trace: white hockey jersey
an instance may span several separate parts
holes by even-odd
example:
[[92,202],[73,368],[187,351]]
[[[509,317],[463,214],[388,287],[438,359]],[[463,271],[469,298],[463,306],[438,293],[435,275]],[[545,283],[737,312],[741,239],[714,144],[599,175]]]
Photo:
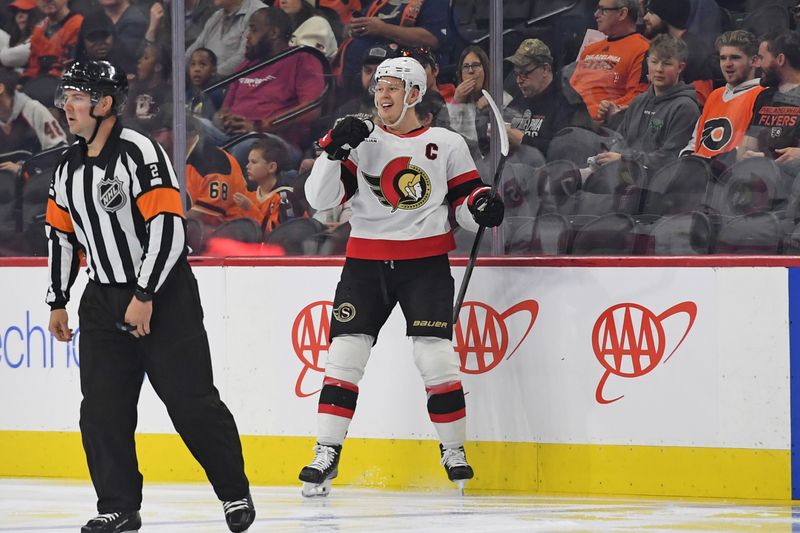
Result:
[[306,196],[311,206],[319,210],[337,206],[352,198],[351,232],[346,253],[347,257],[381,260],[413,259],[444,254],[453,249],[455,245],[448,219],[448,205],[459,206],[472,190],[483,185],[465,141],[458,134],[443,128],[421,128],[404,135],[398,135],[378,127],[353,151],[345,162],[330,161],[325,153],[317,159],[306,183]]

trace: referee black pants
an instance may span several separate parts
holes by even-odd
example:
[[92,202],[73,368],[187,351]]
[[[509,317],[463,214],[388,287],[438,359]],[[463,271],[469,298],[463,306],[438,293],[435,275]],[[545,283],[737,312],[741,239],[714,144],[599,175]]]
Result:
[[219,500],[243,499],[249,491],[238,432],[233,418],[213,384],[211,360],[197,284],[187,262],[183,259],[175,267],[169,278],[155,299],[150,334],[138,339],[116,328],[115,323],[122,322],[134,288],[89,283],[80,302],[79,321],[80,378],[83,397],[80,412],[80,426],[90,474],[98,497],[98,512],[103,513],[139,510],[141,505],[143,479],[138,469],[134,438],[137,421],[137,404],[145,373],[167,409],[175,428],[192,454],[204,469]]

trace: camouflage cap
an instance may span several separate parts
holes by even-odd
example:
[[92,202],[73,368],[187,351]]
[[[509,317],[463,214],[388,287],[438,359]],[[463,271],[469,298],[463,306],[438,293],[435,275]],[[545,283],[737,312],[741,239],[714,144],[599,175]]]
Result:
[[553,59],[549,48],[545,43],[538,39],[531,38],[522,42],[514,54],[506,59],[516,66],[524,66],[534,62],[538,64],[542,64],[546,63],[552,65]]

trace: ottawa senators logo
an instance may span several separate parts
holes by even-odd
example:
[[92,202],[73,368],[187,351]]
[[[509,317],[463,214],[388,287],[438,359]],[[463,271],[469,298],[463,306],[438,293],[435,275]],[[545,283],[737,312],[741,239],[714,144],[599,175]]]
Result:
[[424,170],[417,166],[410,164],[410,157],[400,157],[394,159],[385,166],[380,176],[375,176],[364,173],[365,178],[371,190],[376,196],[381,204],[387,207],[391,207],[393,212],[398,209],[407,210],[417,209],[426,203],[430,197],[431,191],[431,184],[430,179]]

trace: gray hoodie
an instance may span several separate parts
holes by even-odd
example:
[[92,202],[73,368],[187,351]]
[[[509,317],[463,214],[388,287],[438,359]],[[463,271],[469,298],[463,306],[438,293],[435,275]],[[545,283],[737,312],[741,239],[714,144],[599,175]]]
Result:
[[652,84],[646,92],[636,96],[623,114],[622,121],[616,129],[625,142],[614,146],[610,150],[621,153],[624,158],[634,160],[642,164],[652,173],[678,157],[680,150],[684,148],[692,135],[693,129],[700,115],[700,110],[696,101],[696,92],[694,87],[679,80],[677,84],[660,95],[656,96]]

